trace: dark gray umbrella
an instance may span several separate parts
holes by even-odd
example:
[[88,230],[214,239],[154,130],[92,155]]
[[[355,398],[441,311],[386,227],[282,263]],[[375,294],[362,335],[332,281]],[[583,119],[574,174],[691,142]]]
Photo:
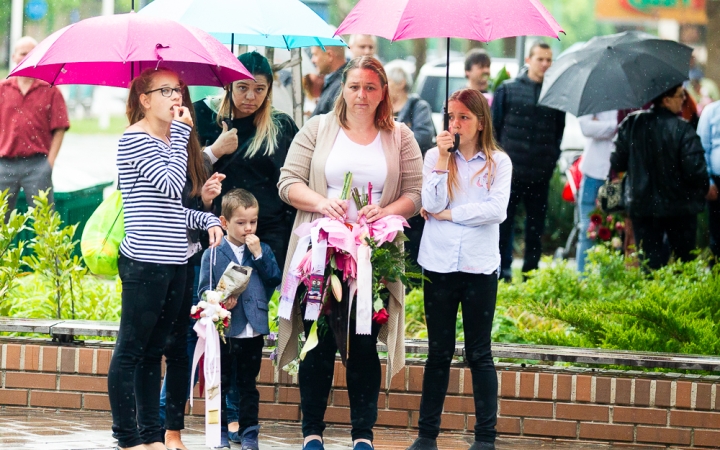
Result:
[[676,42],[659,38],[643,32],[632,31],[605,36],[595,37],[574,51],[563,53],[545,74],[539,104],[568,112],[578,116],[616,109],[639,108],[667,90],[687,80],[692,48]]

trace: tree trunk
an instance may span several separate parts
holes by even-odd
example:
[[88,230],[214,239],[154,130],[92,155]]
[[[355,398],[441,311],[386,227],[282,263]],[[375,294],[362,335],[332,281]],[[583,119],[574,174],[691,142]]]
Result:
[[706,11],[708,22],[706,30],[707,64],[705,76],[711,79],[717,83],[720,83],[720,0],[706,0]]
[[414,39],[413,42],[413,53],[416,61],[416,65],[415,78],[416,80],[422,66],[427,62],[427,39]]

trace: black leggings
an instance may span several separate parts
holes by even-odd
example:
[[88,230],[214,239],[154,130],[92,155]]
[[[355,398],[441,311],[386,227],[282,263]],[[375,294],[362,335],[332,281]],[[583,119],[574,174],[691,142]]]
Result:
[[462,310],[466,358],[471,371],[476,416],[475,437],[477,441],[494,442],[496,434],[497,398],[498,382],[491,352],[491,333],[497,295],[498,277],[496,272],[488,275],[457,272],[443,274],[425,270],[425,274],[431,281],[424,284],[424,300],[429,346],[429,353],[424,372],[419,421],[419,436],[433,439],[437,438],[440,428],[442,410],[449,382],[450,367],[455,348],[455,335],[458,306],[462,304]]
[[[350,348],[346,368],[346,377],[349,399],[352,430],[351,435],[353,440],[362,439],[373,440],[373,428],[377,419],[377,408],[381,379],[381,368],[376,346],[380,326],[373,322],[371,335],[356,335],[353,320],[350,329]],[[318,332],[319,344],[308,353],[299,366],[299,385],[301,397],[302,425],[303,436],[322,435],[325,428],[324,417],[331,388],[336,358],[337,346],[333,332],[328,329],[324,332]],[[308,336],[312,322],[304,321],[305,335]]]
[[[180,311],[185,287],[186,265],[175,265],[140,262],[121,255],[118,264],[122,287],[122,307],[119,331],[108,375],[108,390],[113,419],[113,431],[118,440],[118,447],[129,447],[165,441],[159,419],[160,377],[161,359],[174,323]],[[167,423],[174,429],[182,429],[182,424],[173,423],[177,418],[176,414],[168,415]],[[168,386],[168,391],[176,391],[175,387]]]
[[195,285],[195,265],[187,264],[186,268],[187,272],[183,298],[177,318],[174,322],[164,353],[166,358],[166,373],[164,382],[165,390],[165,412],[159,416],[166,419],[164,425],[166,430],[184,430],[184,420],[185,408],[190,392],[190,366],[189,362],[191,355],[188,354],[188,336],[195,333],[190,326],[190,313],[193,302],[193,292]]

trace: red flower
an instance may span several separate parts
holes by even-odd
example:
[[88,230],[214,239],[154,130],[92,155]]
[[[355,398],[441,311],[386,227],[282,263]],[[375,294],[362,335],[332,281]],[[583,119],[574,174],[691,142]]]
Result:
[[227,318],[223,319],[222,323],[225,328],[229,327],[229,319],[226,317]]
[[372,319],[374,322],[381,325],[387,323],[388,319],[389,319],[389,315],[386,309],[387,308],[383,308],[379,311],[374,313]]
[[607,241],[611,239],[611,231],[607,227],[601,226],[598,231],[598,236],[601,240],[606,241]]
[[603,219],[601,215],[596,213],[594,215],[593,213],[590,217],[591,222],[597,225],[599,225],[601,224]]

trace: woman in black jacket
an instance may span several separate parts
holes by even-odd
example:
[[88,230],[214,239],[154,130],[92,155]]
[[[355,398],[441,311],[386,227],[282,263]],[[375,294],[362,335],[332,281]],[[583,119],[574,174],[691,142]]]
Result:
[[668,263],[663,251],[663,239],[666,234],[671,249],[677,259],[688,261],[695,246],[697,223],[697,214],[703,210],[709,187],[709,180],[703,148],[693,126],[679,116],[686,94],[681,85],[677,85],[654,99],[652,108],[629,114],[620,125],[616,139],[616,150],[611,156],[611,169],[617,172],[626,172],[624,197],[627,211],[631,219],[637,244],[644,253],[649,268],[656,269]]
[[241,80],[225,87],[225,94],[219,98],[207,98],[194,104],[197,117],[197,129],[201,144],[205,146],[204,151],[213,162],[213,172],[225,174],[226,178],[222,184],[222,193],[214,200],[218,212],[223,195],[233,189],[240,188],[250,191],[257,199],[260,205],[258,237],[270,246],[277,258],[280,267],[284,267],[284,260],[294,218],[295,210],[280,200],[276,186],[290,145],[298,129],[293,120],[286,114],[272,108],[273,73],[268,60],[257,52],[250,52],[237,57],[257,80]]

